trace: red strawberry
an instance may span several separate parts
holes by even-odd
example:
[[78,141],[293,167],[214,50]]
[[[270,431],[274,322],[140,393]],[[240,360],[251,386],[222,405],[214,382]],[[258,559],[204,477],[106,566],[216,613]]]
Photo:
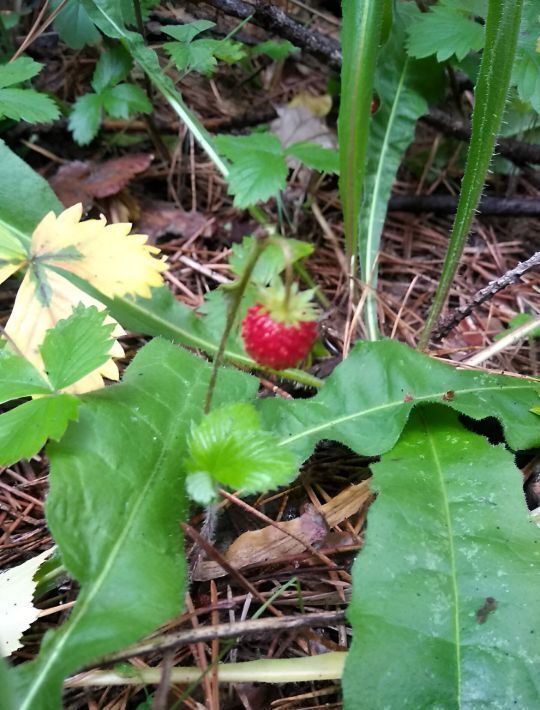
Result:
[[249,308],[242,322],[242,337],[246,351],[258,364],[277,370],[293,367],[307,357],[317,337],[317,327],[313,311],[307,301],[311,298],[312,292],[298,293],[296,286],[292,288],[288,299],[285,299],[283,286],[274,284],[262,295],[262,301]]

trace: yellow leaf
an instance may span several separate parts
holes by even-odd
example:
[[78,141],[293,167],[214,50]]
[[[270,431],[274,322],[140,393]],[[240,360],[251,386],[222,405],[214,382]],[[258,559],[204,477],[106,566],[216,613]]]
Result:
[[[59,267],[80,277],[109,297],[129,295],[150,296],[152,287],[162,285],[161,273],[166,269],[165,262],[154,257],[160,250],[146,244],[146,235],[130,235],[131,224],[107,224],[105,219],[81,221],[82,207],[79,203],[56,216],[52,211],[44,217],[33,233],[28,255],[24,253],[20,243],[8,234],[0,231],[0,282],[22,266],[27,265],[27,272],[17,294],[13,310],[4,331],[15,349],[32,362],[41,372],[45,372],[39,349],[44,340],[47,330],[55,326],[57,322],[70,316],[74,307],[80,303],[103,310],[104,306],[72,284],[53,269]],[[119,379],[118,368],[112,359],[67,389],[70,393],[82,393],[103,387],[103,377],[115,380]],[[122,357],[124,352],[120,344],[114,340],[110,353],[111,357]],[[105,323],[116,323],[113,335],[118,337],[124,334],[123,328],[108,316]]]

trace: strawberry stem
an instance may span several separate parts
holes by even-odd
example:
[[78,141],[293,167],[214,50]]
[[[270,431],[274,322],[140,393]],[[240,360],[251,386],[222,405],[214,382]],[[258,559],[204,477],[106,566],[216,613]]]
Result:
[[227,316],[223,332],[214,360],[206,396],[204,407],[204,413],[208,414],[210,410],[220,364],[221,364],[227,341],[237,316],[245,290],[250,280],[254,268],[260,256],[266,247],[269,239],[265,236],[254,240],[251,252],[249,256],[243,272],[240,278],[231,290],[231,298],[227,312]]

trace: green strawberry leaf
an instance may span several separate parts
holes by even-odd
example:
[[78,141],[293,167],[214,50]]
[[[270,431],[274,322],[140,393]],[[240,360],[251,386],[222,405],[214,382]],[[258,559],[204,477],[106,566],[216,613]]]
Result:
[[288,146],[285,150],[285,154],[296,158],[300,160],[307,166],[317,171],[331,173],[339,174],[339,151],[332,149],[323,147],[314,143],[303,141]]
[[13,120],[24,120],[31,123],[45,123],[55,120],[59,115],[58,105],[48,95],[26,88],[12,88],[16,85],[27,81],[40,72],[43,66],[27,57],[20,57],[12,62],[0,66],[0,117],[4,116]]
[[[72,49],[82,49],[83,46],[97,44],[102,37],[91,20],[88,15],[80,0],[70,0],[62,9],[56,17],[54,22],[53,27],[63,41]],[[50,0],[49,5],[51,11],[55,10],[63,0]]]
[[0,64],[0,88],[16,85],[27,81],[37,75],[42,69],[44,65],[35,61],[28,57],[22,56],[7,64]]
[[136,113],[152,113],[152,105],[144,91],[138,86],[128,83],[123,83],[116,86],[104,90],[101,94],[104,108],[108,115],[114,118],[125,119]]
[[131,56],[127,50],[120,44],[115,44],[102,52],[96,65],[92,79],[92,87],[97,94],[102,93],[105,89],[110,88],[127,78],[131,70],[133,63]]
[[40,350],[50,382],[58,390],[68,387],[92,372],[108,360],[113,341],[111,334],[115,327],[114,323],[105,325],[106,312],[93,307],[87,308],[80,304],[67,319],[59,321],[54,328],[48,330]]
[[247,493],[263,491],[276,487],[291,480],[296,472],[296,459],[290,452],[277,446],[278,440],[271,434],[260,429],[258,413],[252,405],[247,403],[236,403],[213,411],[203,418],[200,423],[192,428],[188,449],[189,457],[185,465],[188,473],[187,485],[191,495],[196,496],[199,503],[207,504],[212,490],[210,479]]
[[13,399],[30,396],[36,394],[51,394],[52,391],[50,386],[35,367],[27,360],[23,357],[13,354],[6,348],[0,350],[0,404]]
[[59,440],[64,433],[69,422],[77,418],[79,401],[69,394],[46,396],[26,402],[0,416],[0,465],[6,466],[14,463],[23,458],[30,458],[42,448],[48,439]]
[[85,145],[89,143],[94,139],[98,132],[101,124],[103,107],[102,97],[97,94],[90,93],[80,97],[76,101],[70,114],[68,126],[73,135],[74,140],[80,145]]
[[272,60],[277,61],[283,60],[292,54],[298,53],[301,50],[288,40],[268,40],[258,44],[249,50],[252,57],[264,54],[271,58]]
[[[252,282],[262,285],[267,285],[277,276],[284,271],[286,267],[284,250],[278,245],[273,243],[267,245],[257,262],[251,277]],[[232,254],[229,259],[231,270],[238,276],[242,275],[251,251],[254,238],[245,236],[241,244],[232,245]],[[314,248],[312,244],[294,239],[285,239],[289,252],[292,264],[313,254]]]
[[188,44],[197,36],[203,32],[216,26],[214,22],[202,19],[182,25],[166,25],[161,27],[161,31],[179,42]]

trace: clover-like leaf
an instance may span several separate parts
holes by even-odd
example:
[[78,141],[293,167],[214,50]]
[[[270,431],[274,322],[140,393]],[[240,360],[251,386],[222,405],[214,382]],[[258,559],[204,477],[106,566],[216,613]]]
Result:
[[287,449],[277,446],[278,440],[271,434],[261,429],[258,414],[250,403],[236,403],[215,410],[203,418],[199,424],[193,427],[189,444],[189,456],[186,466],[188,472],[187,485],[188,491],[198,502],[207,503],[213,498],[212,480],[228,486],[250,492],[267,490],[290,481],[296,471],[296,459]]

